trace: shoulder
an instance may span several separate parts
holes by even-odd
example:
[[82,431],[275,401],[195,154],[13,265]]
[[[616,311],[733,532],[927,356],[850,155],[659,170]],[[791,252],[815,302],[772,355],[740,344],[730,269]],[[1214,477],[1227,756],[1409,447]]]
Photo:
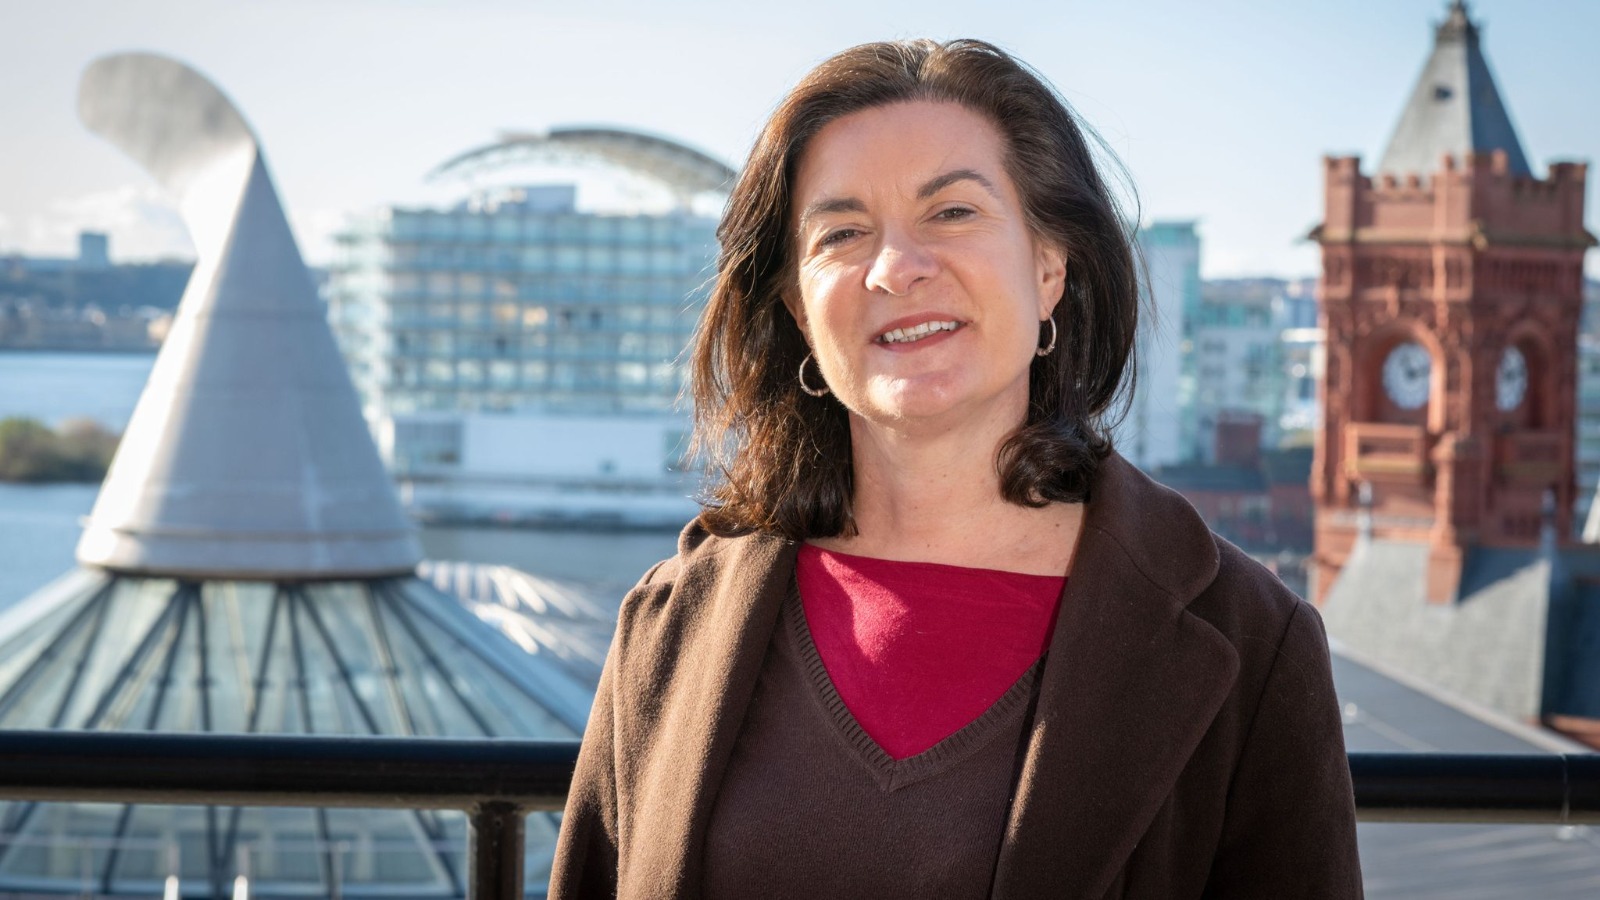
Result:
[[1132,567],[1153,585],[1222,635],[1244,659],[1272,652],[1297,619],[1305,622],[1294,629],[1294,637],[1300,638],[1307,625],[1320,634],[1317,612],[1291,592],[1277,576],[1231,543],[1215,534],[1182,495],[1166,487],[1113,453],[1102,463],[1089,511],[1092,525],[1109,534]]
[[681,583],[692,583],[720,575],[730,553],[736,553],[743,542],[760,540],[760,536],[752,533],[729,537],[714,535],[696,518],[685,525],[678,535],[677,551],[673,556],[660,561],[651,566],[624,598],[622,608],[624,616],[634,607],[639,606],[643,597],[670,591]]
[[1293,619],[1305,616],[1316,619],[1316,611],[1286,586],[1275,573],[1223,538],[1212,534],[1217,550],[1218,564],[1215,577],[1189,605],[1190,612],[1206,620],[1225,634],[1255,634],[1261,631],[1283,631]]
[[770,580],[786,559],[792,566],[792,554],[785,556],[783,539],[758,532],[727,536],[712,534],[696,519],[687,524],[679,536],[676,554],[651,566],[624,598],[618,616],[617,641],[662,640],[678,635],[712,613],[720,599],[735,601],[749,595]]
[[1276,575],[1223,538],[1216,537],[1220,562],[1215,580],[1190,603],[1188,611],[1213,626],[1233,647],[1240,663],[1235,693],[1240,713],[1253,718],[1255,710],[1264,704],[1267,691],[1302,698],[1293,716],[1320,714],[1319,708],[1335,704],[1330,653],[1321,619],[1315,607],[1287,588]]

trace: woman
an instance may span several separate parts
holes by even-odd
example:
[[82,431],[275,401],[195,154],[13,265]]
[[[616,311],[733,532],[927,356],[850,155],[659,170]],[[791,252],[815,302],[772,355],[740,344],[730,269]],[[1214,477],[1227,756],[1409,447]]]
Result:
[[1236,549],[1213,536],[1191,508],[1112,452],[1108,422],[1131,377],[1139,293],[1135,252],[1073,116],[1037,76],[987,43],[917,41],[859,46],[822,63],[783,101],[760,137],[723,218],[718,278],[693,353],[698,438],[723,475],[702,515],[682,533],[677,556],[655,567],[626,599],[574,777],[552,877],[551,897],[1359,897],[1351,788],[1323,633],[1316,613]]

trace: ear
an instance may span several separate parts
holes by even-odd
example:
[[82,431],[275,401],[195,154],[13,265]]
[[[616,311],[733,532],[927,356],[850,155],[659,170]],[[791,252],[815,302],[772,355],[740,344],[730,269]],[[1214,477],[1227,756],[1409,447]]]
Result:
[[1050,317],[1065,291],[1066,252],[1048,240],[1036,240],[1035,256],[1040,320]]
[[792,288],[782,292],[782,301],[799,329],[809,349],[812,345],[809,329],[809,325],[804,306],[797,289]]

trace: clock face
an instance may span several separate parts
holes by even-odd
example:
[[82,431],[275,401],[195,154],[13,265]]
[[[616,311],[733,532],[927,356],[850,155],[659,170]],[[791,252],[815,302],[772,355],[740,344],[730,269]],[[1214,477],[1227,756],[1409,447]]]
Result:
[[1430,389],[1431,359],[1426,349],[1415,341],[1399,344],[1391,350],[1384,362],[1382,372],[1382,381],[1386,394],[1394,405],[1403,410],[1416,410],[1427,403]]
[[1496,401],[1498,409],[1503,412],[1509,412],[1518,408],[1522,403],[1528,387],[1528,372],[1525,357],[1516,346],[1508,346],[1503,355],[1497,371],[1496,382]]

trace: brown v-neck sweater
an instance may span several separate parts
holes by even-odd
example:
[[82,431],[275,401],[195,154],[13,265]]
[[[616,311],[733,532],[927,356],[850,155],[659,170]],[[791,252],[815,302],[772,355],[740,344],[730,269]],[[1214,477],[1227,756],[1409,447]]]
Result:
[[706,899],[835,897],[912,898],[986,898],[1004,826],[1025,713],[1038,670],[1036,663],[978,718],[923,753],[896,761],[865,733],[835,690],[810,634],[797,592],[791,590],[773,635],[712,813],[704,853]]

